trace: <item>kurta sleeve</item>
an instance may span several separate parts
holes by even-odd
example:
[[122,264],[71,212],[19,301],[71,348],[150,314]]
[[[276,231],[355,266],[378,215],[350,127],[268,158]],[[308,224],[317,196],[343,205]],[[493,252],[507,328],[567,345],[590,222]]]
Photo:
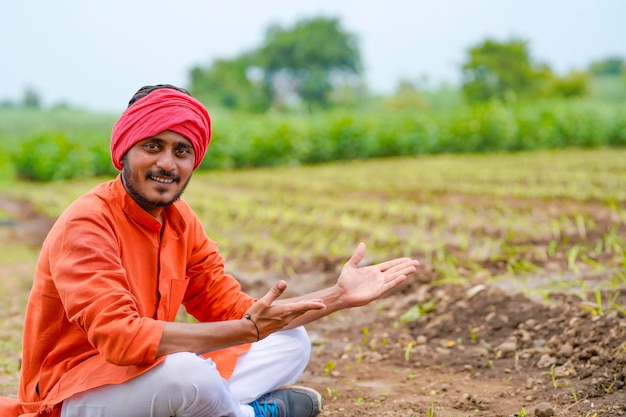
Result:
[[189,278],[189,282],[184,301],[187,312],[200,321],[204,322],[240,319],[246,311],[256,300],[242,291],[240,284],[233,276],[225,273],[224,266],[224,259],[218,250],[218,244],[207,237],[199,220],[191,224],[196,243],[193,248],[188,265],[187,273]]
[[[155,362],[158,345],[163,331],[164,323],[140,314],[137,296],[131,292],[131,284],[121,260],[122,249],[116,236],[115,226],[109,217],[100,215],[95,211],[86,211],[78,213],[67,219],[63,227],[56,245],[50,248],[50,271],[69,322],[85,333],[88,341],[106,361],[119,365],[136,365],[149,364]],[[147,276],[140,279],[151,279]]]

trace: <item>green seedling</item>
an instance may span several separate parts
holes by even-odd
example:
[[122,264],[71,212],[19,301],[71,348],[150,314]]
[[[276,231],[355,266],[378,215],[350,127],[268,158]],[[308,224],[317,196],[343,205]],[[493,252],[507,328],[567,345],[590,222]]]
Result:
[[428,408],[427,413],[427,417],[434,417],[436,416],[434,408],[434,402],[431,402],[431,406]]
[[617,288],[620,285],[615,276],[611,282],[611,288],[607,290],[606,299],[606,304],[604,301],[602,291],[600,288],[593,291],[593,294],[595,302],[591,305],[587,304],[582,305],[581,308],[591,312],[592,315],[599,316],[615,311],[620,313],[626,316],[626,308],[622,307],[618,302],[619,297],[621,293]]
[[567,265],[569,270],[575,272],[579,272],[579,269],[577,265],[577,260],[580,254],[585,248],[580,245],[574,245],[570,248],[566,252]]
[[326,376],[330,376],[332,372],[335,368],[335,363],[334,361],[330,361],[326,363],[325,368],[325,374]]
[[369,329],[368,327],[364,327],[362,330],[363,338],[362,337],[362,342],[363,346],[367,346],[369,342]]
[[619,226],[613,226],[609,232],[604,235],[604,245],[605,249],[614,253],[623,253],[626,246],[626,242],[624,240],[619,234]]
[[610,383],[612,384],[606,385],[602,384],[602,387],[605,392],[605,393],[610,394],[613,390],[615,386],[615,379]]
[[516,417],[528,417],[530,416],[529,411],[522,407],[519,412],[513,415]]
[[337,400],[338,396],[338,389],[333,388],[329,387],[326,387],[325,390],[324,390],[328,397],[333,401]]
[[587,230],[585,218],[582,213],[577,213],[575,216],[575,220],[578,232],[578,234],[581,239],[585,239],[587,236]]
[[602,301],[602,295],[600,291],[601,290],[596,290],[595,292],[594,290],[594,295],[596,302],[596,303],[598,310],[598,314],[603,316],[604,312]]
[[470,335],[470,339],[473,341],[476,341],[478,337],[477,334],[471,324],[469,325],[468,326]]
[[407,345],[404,350],[404,353],[405,361],[409,362],[410,358],[412,348],[415,346],[415,341],[410,341]]
[[393,327],[397,328],[404,324],[415,321],[425,315],[434,311],[435,309],[435,301],[436,300],[432,299],[424,303],[417,303],[412,307],[400,316],[399,320],[398,320],[393,323]]
[[552,364],[550,369],[551,370],[542,372],[544,374],[549,374],[550,376],[553,388],[556,389],[569,386],[569,383],[566,381],[559,381],[557,377],[556,378],[555,370],[556,364]]

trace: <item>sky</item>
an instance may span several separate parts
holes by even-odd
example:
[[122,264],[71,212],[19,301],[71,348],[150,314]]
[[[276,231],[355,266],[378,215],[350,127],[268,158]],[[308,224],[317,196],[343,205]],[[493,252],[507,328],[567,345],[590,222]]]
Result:
[[322,16],[338,18],[344,30],[356,36],[364,67],[365,78],[371,91],[385,94],[393,92],[399,79],[427,80],[432,87],[442,83],[459,84],[460,68],[467,58],[467,50],[488,38],[503,42],[515,38],[527,41],[532,61],[546,63],[559,74],[587,67],[590,62],[616,56],[626,58],[626,0],[306,0],[232,0],[224,1],[202,0],[0,0],[0,101],[20,102],[26,89],[37,91],[45,106],[63,103],[96,111],[120,113],[136,90],[143,85],[165,83],[187,86],[189,70],[195,66],[209,67],[214,59],[229,59],[263,45],[266,29],[273,23],[289,29],[299,20]]

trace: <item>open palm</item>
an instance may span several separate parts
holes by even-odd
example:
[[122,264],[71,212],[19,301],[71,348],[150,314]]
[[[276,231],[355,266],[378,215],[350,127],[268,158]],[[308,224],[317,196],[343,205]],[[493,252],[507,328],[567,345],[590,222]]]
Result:
[[349,307],[354,307],[364,305],[380,297],[401,283],[406,280],[407,276],[415,272],[419,262],[409,258],[399,258],[372,265],[361,267],[358,266],[364,257],[366,248],[364,243],[360,243],[351,257],[342,269],[337,284],[341,291],[343,304]]

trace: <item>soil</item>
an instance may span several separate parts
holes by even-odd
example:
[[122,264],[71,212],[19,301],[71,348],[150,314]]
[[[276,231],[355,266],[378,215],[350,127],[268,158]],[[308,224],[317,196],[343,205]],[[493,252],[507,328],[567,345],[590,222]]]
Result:
[[[299,383],[317,388],[323,394],[325,405],[324,416],[552,416],[626,416],[625,370],[626,356],[626,319],[618,308],[600,311],[600,305],[587,302],[579,295],[567,292],[553,293],[548,297],[531,297],[511,284],[473,280],[465,284],[436,284],[437,274],[424,264],[412,279],[371,305],[335,313],[307,326],[313,345],[313,356]],[[11,220],[0,220],[0,238],[40,245],[53,220],[40,215],[26,203],[11,202],[0,196],[0,210],[11,214]],[[299,293],[333,283],[341,263],[327,262],[319,267],[290,278],[290,291]],[[246,275],[245,271],[237,271],[245,290],[254,295],[263,295],[268,285],[262,277]],[[599,207],[595,218],[599,231],[611,226]],[[613,292],[618,297],[615,305],[625,305],[623,296]],[[503,265],[489,265],[495,276]],[[402,316],[408,312],[415,313],[413,317]]]

